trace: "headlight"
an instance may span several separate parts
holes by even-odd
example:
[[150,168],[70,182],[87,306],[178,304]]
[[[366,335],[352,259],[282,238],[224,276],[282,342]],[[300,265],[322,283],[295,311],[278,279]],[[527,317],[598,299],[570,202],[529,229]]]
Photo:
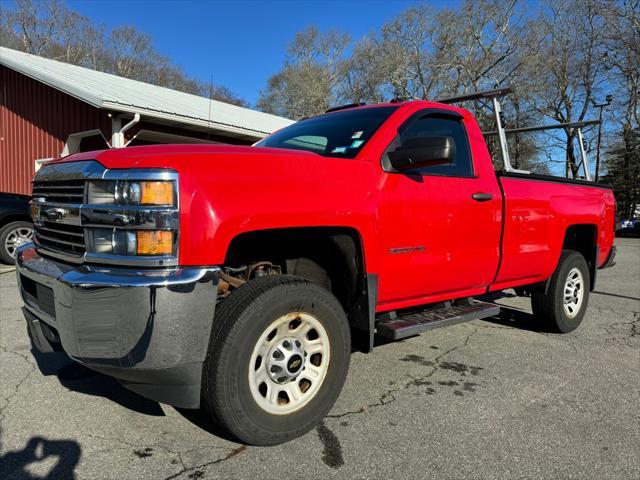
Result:
[[134,181],[119,180],[115,181],[93,181],[89,182],[87,204],[105,204],[153,206],[176,206],[176,193],[173,181]]
[[173,232],[169,231],[136,231],[136,249],[137,255],[171,255],[173,252]]
[[93,228],[88,231],[89,235],[89,250],[93,253],[103,255],[134,256],[165,256],[174,254],[175,244],[176,239],[173,231],[159,230],[126,230],[114,228]]
[[177,264],[178,252],[179,224],[178,178],[176,172],[150,169],[110,170],[100,178],[88,180],[86,188],[86,197],[81,208],[81,220],[86,240],[86,251],[85,258],[88,262],[143,266],[171,266]]

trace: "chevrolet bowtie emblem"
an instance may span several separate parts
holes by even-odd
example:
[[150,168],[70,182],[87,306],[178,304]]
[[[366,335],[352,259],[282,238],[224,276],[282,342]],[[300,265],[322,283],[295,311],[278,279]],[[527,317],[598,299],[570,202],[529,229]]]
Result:
[[63,219],[68,216],[69,212],[67,209],[58,207],[54,207],[48,208],[42,211],[43,216],[49,220],[56,221],[64,220]]

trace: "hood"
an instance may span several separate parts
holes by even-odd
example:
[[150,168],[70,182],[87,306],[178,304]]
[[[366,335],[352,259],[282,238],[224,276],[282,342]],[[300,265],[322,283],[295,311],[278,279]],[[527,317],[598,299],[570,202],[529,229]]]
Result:
[[267,161],[273,158],[325,158],[317,154],[310,152],[297,150],[229,145],[175,144],[131,147],[84,152],[60,158],[47,163],[61,163],[90,160],[96,160],[105,167],[110,169],[133,168],[171,168],[179,171],[194,162],[203,163],[223,161],[224,159],[241,164],[248,159],[260,161]]

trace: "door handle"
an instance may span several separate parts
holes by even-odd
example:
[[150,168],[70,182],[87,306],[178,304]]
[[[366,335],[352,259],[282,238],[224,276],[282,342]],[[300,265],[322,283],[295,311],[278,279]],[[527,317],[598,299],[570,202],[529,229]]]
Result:
[[487,193],[482,193],[478,192],[480,193],[475,193],[471,195],[471,198],[479,202],[485,202],[493,199],[493,194]]

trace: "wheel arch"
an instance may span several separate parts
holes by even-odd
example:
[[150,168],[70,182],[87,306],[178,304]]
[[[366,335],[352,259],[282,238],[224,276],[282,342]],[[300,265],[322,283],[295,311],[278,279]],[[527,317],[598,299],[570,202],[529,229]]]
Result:
[[1,228],[10,223],[19,221],[23,221],[27,222],[32,223],[32,221],[29,215],[21,214],[7,214],[7,215],[0,217],[0,228]]
[[351,227],[315,227],[296,227],[258,230],[240,233],[232,239],[226,251],[224,265],[230,267],[237,267],[254,262],[266,260],[281,266],[283,273],[301,277],[327,288],[338,298],[346,313],[354,333],[362,332],[362,335],[352,335],[362,351],[370,351],[373,344],[373,326],[377,296],[377,275],[367,274],[364,245],[360,231]]
[[590,290],[594,290],[596,280],[598,261],[598,245],[597,241],[598,235],[598,228],[596,224],[588,224],[574,224],[567,227],[565,233],[562,248],[564,250],[572,250],[581,253],[587,262],[589,268],[590,280]]

